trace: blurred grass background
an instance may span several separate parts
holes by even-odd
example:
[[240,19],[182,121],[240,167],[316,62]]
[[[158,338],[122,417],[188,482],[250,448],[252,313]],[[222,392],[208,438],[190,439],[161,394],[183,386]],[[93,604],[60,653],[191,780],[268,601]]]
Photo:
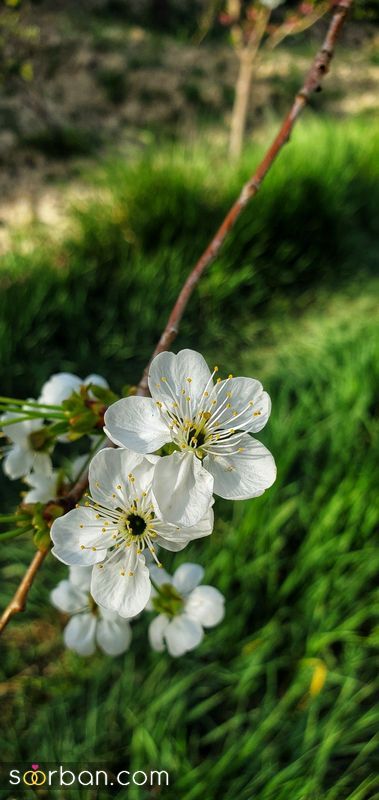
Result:
[[[137,800],[151,797],[238,800],[369,800],[379,797],[378,567],[377,533],[379,344],[377,319],[378,291],[379,123],[374,115],[336,117],[306,113],[252,206],[246,210],[219,257],[195,291],[175,347],[197,348],[224,373],[258,376],[273,397],[273,412],[267,429],[259,436],[276,455],[279,480],[261,499],[233,504],[216,500],[216,528],[208,542],[194,543],[183,553],[163,558],[167,568],[192,559],[205,565],[207,579],[227,596],[225,623],[207,634],[199,650],[178,661],[150,652],[146,638],[148,615],[135,622],[131,652],[114,660],[98,655],[89,661],[62,650],[61,622],[47,600],[49,591],[65,573],[64,567],[50,558],[31,591],[27,612],[11,623],[1,641],[0,680],[2,761],[88,762],[115,772],[120,769],[168,769],[172,785],[159,791],[133,787],[119,794]],[[145,148],[141,157],[127,160],[114,153],[84,167],[89,195],[71,210],[64,233],[57,240],[40,222],[12,233],[12,246],[3,254],[0,275],[0,361],[2,394],[36,396],[43,381],[54,371],[71,370],[83,376],[94,370],[106,376],[114,389],[137,382],[183,279],[259,158],[274,122],[266,119],[237,170],[226,164],[224,144],[203,130],[194,142],[176,140]],[[1,550],[0,604],[5,607],[33,550],[21,538]],[[17,486],[1,481],[2,508],[11,509]],[[107,791],[81,790],[81,798],[108,797]],[[77,795],[67,788],[55,797],[70,798]]]

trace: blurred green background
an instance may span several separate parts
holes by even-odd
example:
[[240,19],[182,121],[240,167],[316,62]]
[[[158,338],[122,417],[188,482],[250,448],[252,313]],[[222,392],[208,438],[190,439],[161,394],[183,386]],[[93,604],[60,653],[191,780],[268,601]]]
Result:
[[[0,641],[1,761],[80,762],[118,769],[168,769],[171,786],[149,791],[136,787],[121,791],[119,797],[197,800],[372,800],[379,797],[378,567],[377,532],[379,339],[378,334],[379,121],[374,88],[379,74],[379,44],[374,4],[358,5],[343,37],[324,90],[307,110],[252,206],[248,208],[191,300],[175,347],[197,348],[224,373],[257,376],[271,394],[274,409],[266,430],[259,436],[274,453],[278,467],[278,481],[261,499],[233,504],[216,500],[216,530],[207,542],[192,543],[183,553],[163,558],[167,568],[192,559],[205,565],[206,578],[226,595],[226,620],[193,653],[177,661],[150,651],[147,641],[148,614],[135,623],[132,650],[116,660],[99,655],[87,660],[62,649],[62,621],[48,602],[49,591],[65,574],[64,566],[48,559],[30,594],[27,612],[13,621]],[[158,337],[180,285],[261,156],[322,37],[326,22],[264,57],[253,89],[246,147],[239,167],[227,163],[226,144],[236,68],[225,32],[215,27],[199,45],[202,4],[101,2],[4,4],[0,16],[2,47],[0,99],[2,188],[0,207],[0,363],[2,395],[37,396],[42,383],[55,371],[100,372],[117,392],[127,383],[136,383]],[[2,547],[0,601],[6,606],[34,549],[20,538]],[[2,508],[11,509],[20,487],[1,479]],[[108,797],[107,791],[81,790],[81,798]],[[55,797],[77,797],[68,788]]]

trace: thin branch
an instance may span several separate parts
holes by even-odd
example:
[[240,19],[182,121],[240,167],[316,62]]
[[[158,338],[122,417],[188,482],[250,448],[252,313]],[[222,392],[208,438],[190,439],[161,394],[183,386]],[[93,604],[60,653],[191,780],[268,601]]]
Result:
[[[189,275],[180,292],[159,341],[138,385],[137,395],[148,395],[148,369],[153,358],[161,352],[169,349],[177,335],[182,317],[192,293],[206,268],[215,260],[227,236],[247,204],[257,193],[263,180],[283,147],[289,139],[292,130],[297,119],[313,92],[318,91],[323,78],[328,71],[337,39],[353,0],[336,0],[329,28],[322,46],[315,58],[306,78],[303,86],[297,95],[291,109],[272,144],[251,179],[244,185],[240,194],[206,249]],[[6,608],[0,620],[0,634],[14,615],[24,610],[28,594],[37,573],[50,549],[37,550],[14,596]],[[88,475],[84,474],[65,497],[55,501],[62,504],[66,512],[80,500],[88,485]]]
[[35,576],[39,570],[50,548],[37,551],[28,567],[26,572],[13,597],[3,613],[0,620],[0,633],[2,632],[12,617],[16,614],[24,610],[28,594],[34,580]]
[[254,174],[243,187],[239,196],[227,214],[213,238],[189,275],[180,292],[159,341],[138,385],[137,394],[146,396],[148,392],[148,372],[151,362],[156,355],[170,348],[177,335],[182,317],[193,291],[205,270],[217,257],[225,240],[249,201],[257,194],[263,180],[273,164],[283,147],[288,141],[293,128],[300,114],[308,102],[312,94],[320,90],[322,81],[328,71],[338,36],[353,0],[338,0],[333,6],[333,15],[324,41],[306,77],[302,87],[296,96],[291,108],[274,140]]

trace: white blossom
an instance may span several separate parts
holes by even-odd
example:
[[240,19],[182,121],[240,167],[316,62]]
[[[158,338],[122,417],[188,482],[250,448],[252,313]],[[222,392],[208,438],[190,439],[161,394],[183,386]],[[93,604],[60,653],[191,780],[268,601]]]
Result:
[[38,402],[47,405],[60,405],[74,393],[79,393],[82,386],[88,386],[92,384],[105,388],[110,388],[108,383],[101,375],[92,374],[83,379],[71,373],[62,372],[62,373],[53,374],[43,386],[41,392]]
[[31,488],[23,495],[23,503],[45,503],[57,497],[59,487],[62,481],[62,474],[60,470],[53,470],[50,464],[50,471],[45,474],[33,471],[24,478],[24,482]]
[[129,623],[115,612],[97,606],[90,595],[91,568],[72,566],[69,571],[69,578],[60,582],[50,595],[52,604],[59,610],[72,616],[64,630],[64,642],[68,648],[84,656],[91,656],[95,651],[97,646],[108,655],[116,656],[121,654],[127,650],[130,644],[132,635]]
[[51,530],[51,536],[54,544],[53,553],[59,559],[68,565],[93,565],[91,588],[91,594],[99,605],[118,612],[122,616],[128,618],[136,615],[146,606],[151,592],[150,578],[143,551],[147,548],[157,561],[155,546],[159,545],[174,552],[183,549],[189,541],[211,534],[213,526],[213,511],[209,505],[201,521],[191,528],[168,523],[157,515],[153,504],[152,485],[155,467],[160,458],[153,456],[145,457],[125,449],[105,448],[95,455],[90,465],[89,474],[90,495],[84,506],[80,506],[54,521]]
[[[4,433],[11,443],[5,450],[6,454],[3,461],[3,470],[10,479],[17,479],[26,476],[33,470],[35,474],[40,473],[47,475],[51,473],[52,466],[49,452],[52,448],[47,445],[43,424],[40,419],[32,418],[4,426]],[[8,412],[2,416],[2,421],[23,417],[21,412]]]
[[268,419],[271,408],[270,398],[258,380],[246,377],[213,380],[218,370],[217,366],[211,373],[203,357],[193,350],[182,350],[176,355],[167,351],[160,354],[151,363],[149,374],[150,398],[135,396],[122,399],[110,406],[105,413],[105,432],[114,443],[141,453],[153,453],[170,442],[177,450],[161,458],[154,471],[153,492],[158,512],[169,522],[193,526],[205,514],[213,492],[227,499],[239,500],[259,496],[275,482],[276,471],[274,459],[265,446],[248,434],[262,430]]
[[261,4],[265,6],[267,8],[271,10],[273,10],[277,8],[277,7],[285,2],[285,0],[260,0]]
[[[161,573],[156,569],[151,568],[153,579],[161,591],[166,586],[166,595],[163,603],[170,607],[170,593],[167,588],[172,586],[171,613],[160,613],[149,625],[149,641],[154,650],[162,652],[166,647],[171,656],[177,657],[197,647],[202,640],[204,633],[204,628],[212,627],[220,623],[224,616],[224,597],[216,588],[206,585],[199,586],[204,574],[203,568],[197,564],[185,563],[178,568],[172,577],[165,572]],[[159,609],[159,594],[153,590],[153,600]]]

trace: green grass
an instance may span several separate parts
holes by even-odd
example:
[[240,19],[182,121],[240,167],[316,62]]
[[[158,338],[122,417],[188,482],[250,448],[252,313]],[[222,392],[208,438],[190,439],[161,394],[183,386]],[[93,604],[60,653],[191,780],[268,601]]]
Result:
[[[379,350],[373,298],[342,298],[306,314],[300,324],[276,329],[271,352],[256,357],[256,345],[235,356],[233,366],[263,377],[273,399],[273,415],[263,438],[275,454],[278,465],[278,482],[262,499],[234,504],[216,503],[217,528],[208,543],[194,544],[174,560],[198,560],[206,566],[206,579],[220,587],[228,600],[225,623],[208,634],[199,651],[177,662],[148,652],[145,618],[135,624],[132,651],[115,661],[98,656],[89,662],[66,652],[61,656],[59,623],[54,611],[46,605],[47,593],[65,570],[51,558],[32,591],[27,619],[15,622],[4,638],[2,712],[8,735],[2,745],[3,761],[37,758],[41,761],[98,761],[111,769],[161,767],[171,771],[172,787],[163,791],[163,797],[196,800],[204,796],[263,800],[269,798],[335,800],[373,798],[379,786],[374,776],[379,710],[373,703],[379,684],[377,671],[379,554],[375,548],[378,428],[374,415],[379,379]],[[5,568],[0,602],[4,604],[22,568],[18,556],[20,545],[8,549],[9,568]],[[316,662],[324,666],[327,680],[318,695],[308,694]],[[142,790],[129,795],[143,798],[149,795]]]
[[[114,661],[99,655],[88,661],[61,649],[61,623],[48,602],[48,592],[66,571],[51,557],[31,591],[27,614],[11,623],[2,642],[0,693],[4,734],[1,740],[2,761],[32,760],[94,763],[112,769],[168,769],[172,785],[158,794],[135,788],[119,796],[140,800],[158,795],[171,800],[235,799],[244,800],[373,800],[378,797],[378,553],[374,536],[378,525],[377,504],[379,344],[376,319],[378,286],[373,274],[378,199],[376,130],[366,133],[360,121],[333,127],[309,120],[297,133],[268,180],[257,203],[246,213],[222,255],[206,276],[191,304],[178,345],[200,347],[210,363],[219,363],[221,372],[259,376],[272,396],[273,412],[267,429],[259,436],[273,451],[278,465],[278,481],[261,499],[233,504],[216,500],[216,529],[207,542],[194,543],[179,555],[165,557],[166,567],[191,559],[206,566],[206,579],[226,594],[226,620],[207,635],[200,649],[178,661],[149,652],[146,637],[148,614],[135,623],[132,651]],[[237,190],[238,179],[219,156],[210,167],[204,152],[170,151],[132,167],[111,163],[99,183],[100,196],[77,214],[76,231],[59,246],[41,242],[25,256],[21,246],[3,260],[0,341],[3,386],[9,391],[36,393],[43,379],[57,369],[104,372],[116,389],[139,375],[182,278]],[[19,541],[4,548],[0,604],[5,606],[30,555],[30,546]],[[259,154],[253,150],[240,169],[245,176]],[[109,795],[82,790],[82,800]],[[9,484],[3,483],[4,505],[10,503]],[[315,670],[326,679],[315,691]],[[59,797],[69,800],[75,794],[66,789]]]
[[[0,277],[0,352],[3,392],[34,395],[48,375],[59,368],[87,372],[95,351],[97,367],[120,389],[123,383],[136,381],[166,320],[167,312],[187,272],[201,252],[237,194],[242,179],[246,179],[260,158],[262,147],[249,149],[238,173],[225,163],[224,152],[217,152],[210,163],[208,146],[199,149],[167,148],[160,155],[147,152],[135,165],[112,160],[98,176],[97,197],[76,213],[76,233],[66,237],[60,246],[48,243],[44,229],[34,249],[19,246],[3,258]],[[206,273],[189,307],[178,343],[185,344],[191,335],[194,346],[213,348],[239,337],[252,316],[260,318],[278,308],[280,314],[287,313],[322,284],[329,292],[350,281],[362,286],[377,264],[379,135],[375,120],[370,129],[360,120],[338,124],[316,122],[311,115],[295,133],[291,145],[284,150],[257,199],[244,213],[215,265]],[[12,325],[12,338],[6,334]],[[35,358],[42,351],[44,359]]]

